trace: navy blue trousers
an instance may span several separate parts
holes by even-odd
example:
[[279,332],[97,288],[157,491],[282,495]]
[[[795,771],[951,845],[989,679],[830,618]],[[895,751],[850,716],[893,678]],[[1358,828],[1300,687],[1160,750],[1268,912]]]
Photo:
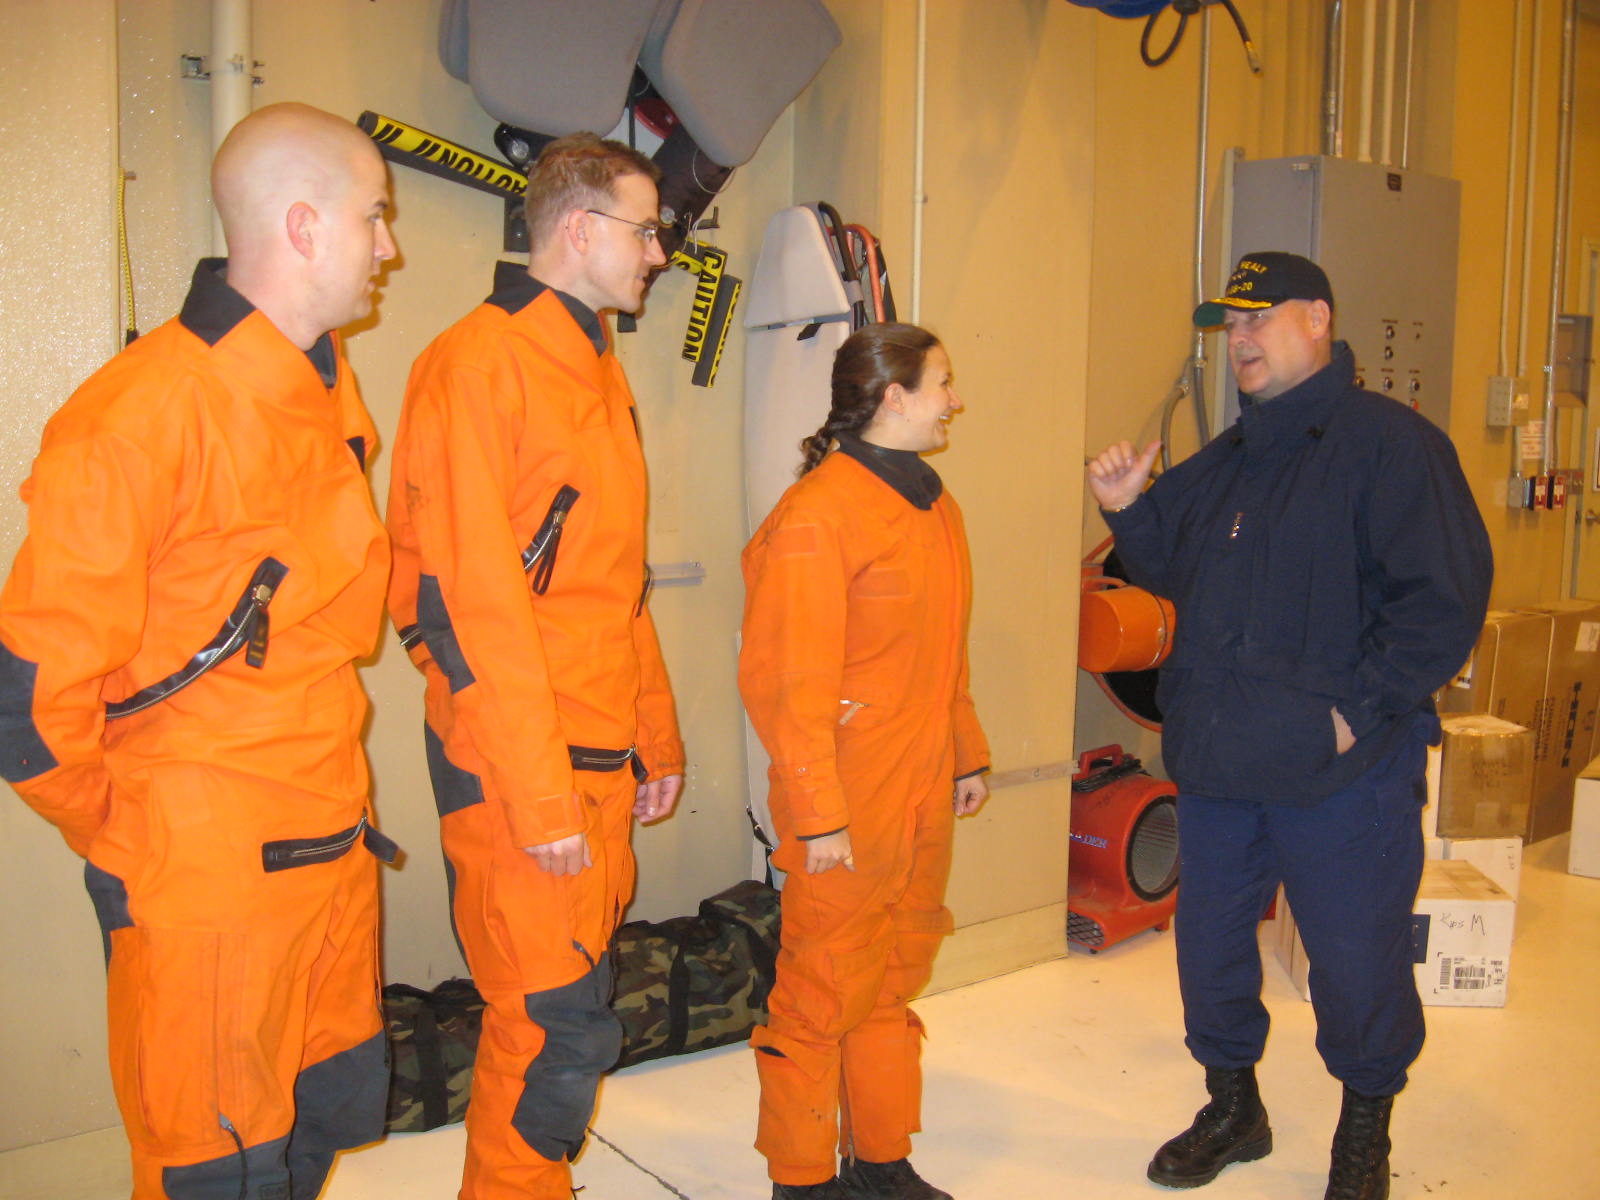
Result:
[[1270,1018],[1260,998],[1262,971],[1257,925],[1281,881],[1308,954],[1318,1050],[1332,1076],[1368,1096],[1399,1093],[1424,1041],[1424,1020],[1413,976],[1412,914],[1424,859],[1419,815],[1424,799],[1425,746],[1414,735],[1344,790],[1307,805],[1226,800],[1179,792],[1178,815],[1181,873],[1176,915],[1176,947],[1189,1050],[1206,1067],[1239,1068],[1254,1065],[1263,1055]]

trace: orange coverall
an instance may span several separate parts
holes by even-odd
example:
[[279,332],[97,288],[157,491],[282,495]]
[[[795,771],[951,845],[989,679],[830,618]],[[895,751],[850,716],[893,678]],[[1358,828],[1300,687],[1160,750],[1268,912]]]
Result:
[[[450,877],[455,928],[477,985],[487,1001],[469,1108],[463,1200],[571,1196],[568,1160],[581,1150],[600,1075],[619,1057],[621,1028],[610,1008],[610,940],[635,882],[629,835],[637,780],[682,772],[683,754],[666,673],[644,599],[646,479],[630,391],[596,314],[529,277],[524,267],[501,263],[492,297],[435,340],[413,366],[397,441],[388,519],[395,549],[390,611],[426,681],[426,746]],[[548,874],[523,850],[584,832],[594,864],[574,877]],[[575,748],[588,748],[589,768],[575,769]]]
[[223,281],[219,261],[202,261],[181,315],[135,343],[90,378],[49,422],[24,495],[30,527],[0,600],[0,760],[6,779],[80,852],[107,946],[111,1074],[132,1150],[135,1200],[316,1196],[336,1150],[381,1137],[387,1088],[387,1048],[377,996],[377,863],[362,847],[392,859],[394,846],[370,827],[367,766],[358,740],[367,705],[352,662],[374,650],[390,556],[362,468],[375,434],[334,336],[303,353]]
[[[837,451],[787,491],[743,552],[746,601],[738,681],[751,720],[770,756],[770,806],[780,843],[772,863],[787,872],[782,901],[782,944],[767,1025],[752,1034],[761,1086],[757,1142],[773,1180],[790,1185],[820,1183],[834,1176],[838,1151],[879,1163],[905,1158],[920,1124],[920,1021],[906,1003],[926,984],[939,943],[953,925],[943,901],[951,857],[954,780],[988,767],[988,749],[967,689],[966,633],[971,573],[959,509],[946,493],[922,511],[860,463]],[[806,874],[804,838],[848,828],[855,868]]]

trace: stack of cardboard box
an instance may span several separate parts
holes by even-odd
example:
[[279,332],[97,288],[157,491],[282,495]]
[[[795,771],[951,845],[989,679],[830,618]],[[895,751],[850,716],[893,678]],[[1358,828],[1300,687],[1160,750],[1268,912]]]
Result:
[[1519,889],[1523,842],[1534,784],[1535,758],[1533,733],[1521,726],[1484,714],[1444,716],[1442,745],[1430,750],[1428,765],[1428,802],[1423,812],[1423,831],[1427,858],[1471,861],[1515,899]]
[[1441,692],[1441,709],[1454,714],[1489,714],[1525,727],[1532,733],[1533,777],[1530,807],[1523,835],[1530,843],[1566,831],[1571,825],[1573,786],[1582,768],[1600,752],[1596,739],[1597,712],[1600,708],[1600,604],[1571,599],[1512,611],[1491,611],[1473,654],[1456,679]]

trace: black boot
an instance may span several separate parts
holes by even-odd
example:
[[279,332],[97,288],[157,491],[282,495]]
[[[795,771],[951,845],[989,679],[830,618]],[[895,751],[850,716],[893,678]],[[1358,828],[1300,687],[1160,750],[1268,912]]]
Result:
[[838,1176],[819,1184],[803,1185],[787,1185],[773,1182],[772,1200],[851,1200],[850,1195],[844,1188]]
[[934,1187],[921,1178],[911,1166],[907,1158],[885,1163],[875,1163],[857,1159],[846,1159],[841,1167],[840,1179],[850,1200],[954,1200],[950,1194]]
[[1347,1086],[1344,1090],[1341,1115],[1333,1138],[1329,1179],[1325,1200],[1387,1200],[1390,1192],[1389,1154],[1392,1145],[1388,1133],[1393,1096],[1368,1096],[1355,1092]]
[[1267,1156],[1272,1150],[1272,1137],[1267,1115],[1260,1099],[1253,1067],[1237,1069],[1207,1068],[1205,1083],[1212,1100],[1197,1113],[1192,1126],[1160,1147],[1147,1170],[1148,1179],[1161,1185],[1174,1188],[1198,1187],[1210,1182],[1230,1163],[1253,1161]]

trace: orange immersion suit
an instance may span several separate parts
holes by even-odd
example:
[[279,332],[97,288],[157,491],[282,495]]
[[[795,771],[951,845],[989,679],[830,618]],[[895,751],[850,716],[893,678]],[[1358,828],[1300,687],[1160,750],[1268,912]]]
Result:
[[360,729],[368,706],[352,662],[375,648],[390,556],[362,469],[375,435],[334,335],[303,353],[224,281],[220,260],[202,261],[181,315],[133,344],[88,380],[49,422],[23,498],[30,504],[29,531],[0,599],[0,762],[5,778],[87,858],[86,878],[106,941],[111,1074],[132,1150],[135,1200],[315,1197],[337,1150],[381,1137],[387,1088],[387,1049],[378,999],[376,855],[392,859],[394,846],[372,828]]
[[[768,1024],[752,1034],[762,1091],[756,1143],[775,1182],[818,1184],[835,1175],[836,1150],[878,1163],[907,1157],[920,1121],[920,1021],[906,1003],[927,983],[938,944],[953,926],[943,901],[951,857],[954,780],[988,768],[987,746],[967,689],[966,633],[971,572],[959,510],[946,493],[921,509],[869,465],[873,451],[853,442],[850,452],[836,451],[788,490],[743,552],[747,594],[738,680],[747,711],[772,760],[770,806],[780,843],[772,863],[785,871],[782,941]],[[854,865],[807,875],[804,840],[848,827]]]
[[[600,1076],[619,1056],[622,1030],[610,1008],[610,940],[635,881],[629,836],[637,782],[682,772],[683,754],[666,674],[644,598],[646,480],[630,390],[596,313],[503,262],[492,297],[435,340],[413,366],[397,441],[388,520],[396,551],[390,611],[426,681],[426,746],[451,886],[454,924],[476,984],[488,1002],[470,1096],[463,1200],[571,1196],[568,1162],[582,1147]],[[594,865],[573,877],[548,874],[523,849],[585,833]]]

